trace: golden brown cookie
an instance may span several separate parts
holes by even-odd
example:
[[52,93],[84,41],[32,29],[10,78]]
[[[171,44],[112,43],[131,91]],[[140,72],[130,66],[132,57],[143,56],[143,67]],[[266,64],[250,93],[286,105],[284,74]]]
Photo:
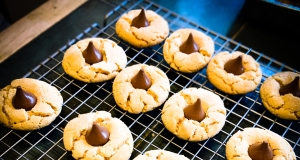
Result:
[[139,28],[131,25],[134,18],[138,16],[141,12],[141,8],[136,10],[132,10],[127,13],[123,14],[119,19],[116,24],[116,32],[119,37],[134,46],[140,48],[144,48],[156,45],[161,42],[167,37],[169,33],[169,29],[167,21],[162,18],[164,17],[162,17],[155,12],[151,10],[146,10],[145,13],[147,19],[149,23],[149,26],[145,27],[141,27]]
[[273,152],[274,157],[273,158],[274,160],[278,159],[291,160],[296,160],[296,157],[292,147],[290,145],[287,141],[277,134],[271,131],[263,129],[257,128],[246,128],[242,131],[239,131],[236,133],[230,138],[226,144],[226,156],[228,160],[251,160],[250,156],[249,155],[248,150],[251,145],[256,144],[263,143],[264,141],[267,142]]
[[[113,95],[116,102],[119,107],[131,113],[138,114],[138,113],[150,111],[161,105],[167,98],[169,94],[170,88],[169,80],[165,73],[157,67],[144,64],[137,64],[132,66],[127,67],[117,75],[113,83]],[[148,89],[143,89],[134,87],[132,83],[133,78],[136,76],[142,68],[147,77],[151,80],[151,84]],[[141,82],[140,80],[136,82]]]
[[[226,115],[226,110],[223,102],[219,96],[207,90],[200,88],[187,88],[175,94],[168,99],[165,103],[162,112],[162,119],[163,123],[168,130],[178,137],[185,140],[192,141],[201,141],[212,137],[216,135],[221,130],[225,123]],[[201,100],[201,106],[205,112],[204,119],[200,121],[195,120],[187,118],[186,114],[184,110],[190,105],[196,102],[199,97]]]
[[146,152],[142,155],[139,155],[132,160],[190,160],[183,155],[180,155],[169,151],[161,150],[151,150]]
[[[7,127],[18,130],[26,130],[26,131],[39,129],[49,125],[60,114],[63,102],[63,99],[60,93],[57,89],[46,82],[30,78],[21,78],[21,79],[12,80],[11,84],[0,90],[0,123]],[[30,104],[31,106],[29,108],[21,104]],[[16,92],[19,88],[21,91]]]
[[[163,52],[164,58],[171,68],[181,72],[190,73],[198,71],[207,65],[207,64],[210,60],[214,52],[214,43],[212,39],[210,37],[199,31],[194,29],[179,29],[171,34],[166,40],[163,47]],[[192,49],[186,49],[190,53],[184,53],[186,52],[183,47],[183,49],[181,49],[191,33],[194,41],[194,44],[198,47],[191,51],[190,50]],[[189,47],[191,48],[195,45],[191,45]]]
[[292,72],[287,71],[285,72],[281,72],[277,73],[272,76],[271,76],[265,80],[260,89],[260,94],[263,104],[267,110],[269,110],[271,113],[280,118],[290,120],[299,120],[300,118],[300,107],[299,86],[300,86],[299,82],[300,81],[296,82],[295,86],[291,86],[291,91],[294,89],[298,89],[298,97],[297,95],[293,95],[291,92],[287,93],[282,93],[280,92],[282,87],[288,85],[286,84],[291,84],[292,81],[296,80],[296,77],[300,77],[300,74]]
[[[248,55],[238,51],[232,53],[226,52],[221,52],[212,58],[208,65],[207,70],[207,77],[210,82],[217,88],[226,93],[231,94],[245,94],[254,90],[255,90],[260,83],[262,76],[262,72],[259,63],[254,60],[252,56]],[[243,70],[240,69],[242,68],[232,67],[229,66],[227,72],[225,67],[228,61],[235,60],[239,59],[242,65]],[[237,69],[236,71],[231,72],[232,69]],[[231,66],[236,66],[240,64],[235,64]],[[233,73],[235,72],[241,72],[239,73]]]
[[[103,111],[98,111],[91,113],[81,114],[76,118],[72,119],[66,126],[64,130],[63,137],[64,146],[67,150],[72,152],[72,156],[76,159],[99,159],[122,160],[128,160],[130,157],[133,150],[133,139],[131,133],[129,129],[122,121],[117,118],[113,118],[109,112]],[[88,143],[86,139],[86,135],[95,123],[107,129],[109,133],[109,139],[105,144],[97,146],[92,145]]]
[[[70,47],[65,53],[62,62],[62,66],[65,72],[72,77],[78,80],[88,83],[94,83],[101,82],[112,79],[126,66],[127,62],[126,55],[123,49],[114,42],[112,40],[100,38],[88,38],[79,41],[75,44]],[[95,63],[91,63],[94,61],[87,61],[88,58],[85,58],[84,56],[88,49],[90,42],[94,43],[93,44],[94,48],[91,48],[92,51],[100,52],[101,56],[101,61],[95,61]],[[95,59],[92,54],[91,59]]]

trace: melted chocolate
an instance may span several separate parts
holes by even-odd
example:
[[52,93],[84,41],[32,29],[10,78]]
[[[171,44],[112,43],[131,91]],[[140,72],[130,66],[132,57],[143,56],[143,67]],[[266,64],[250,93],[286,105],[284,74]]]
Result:
[[194,40],[192,33],[191,32],[185,42],[182,43],[179,48],[181,52],[188,54],[194,53],[195,52],[199,52],[199,48],[197,44]]
[[96,46],[94,46],[92,41],[90,41],[87,47],[83,52],[83,57],[85,58],[85,62],[92,65],[92,64],[96,63],[101,62],[103,57],[102,56],[101,52],[94,47]]
[[143,69],[142,67],[139,72],[132,78],[131,82],[133,87],[137,89],[142,89],[147,90],[151,87],[152,83],[151,80],[146,74]]
[[196,102],[193,104],[189,105],[185,108],[184,109],[184,116],[189,119],[196,120],[194,121],[199,121],[199,122],[203,120],[205,117],[205,113],[202,107],[201,106],[201,101],[199,97]]
[[281,86],[281,88],[279,90],[280,95],[281,95],[290,94],[288,93],[294,94],[292,95],[300,98],[300,94],[299,81],[299,77],[296,77],[293,81],[288,84]]
[[137,28],[146,27],[148,27],[150,25],[149,22],[146,17],[146,13],[144,9],[142,8],[140,13],[139,14],[139,15],[134,18],[133,19],[131,25]]
[[87,143],[93,146],[101,146],[107,143],[109,139],[110,134],[108,130],[104,127],[99,125],[100,124],[94,123],[93,124],[93,125],[91,129],[87,131],[85,138],[86,138]]
[[235,75],[242,75],[240,74],[244,73],[244,69],[242,61],[242,55],[238,56],[237,58],[227,61],[224,66],[224,70],[228,73],[231,73]]
[[12,104],[15,109],[25,109],[27,111],[31,110],[35,105],[37,100],[35,95],[22,89],[22,87],[20,86],[18,86],[16,92],[16,93],[12,100]]
[[256,143],[252,145],[248,148],[248,153],[251,159],[254,160],[272,160],[273,158],[273,151],[271,147],[269,145],[267,141],[265,141],[261,143]]

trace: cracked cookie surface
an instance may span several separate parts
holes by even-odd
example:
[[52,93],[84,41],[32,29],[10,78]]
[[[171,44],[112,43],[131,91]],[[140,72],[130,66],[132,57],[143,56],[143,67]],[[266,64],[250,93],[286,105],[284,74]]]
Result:
[[138,28],[131,26],[132,20],[141,12],[141,8],[136,10],[132,10],[127,13],[123,14],[119,19],[116,24],[116,32],[119,37],[134,46],[140,48],[144,48],[156,45],[164,40],[168,36],[169,32],[169,27],[167,21],[165,20],[159,15],[151,10],[146,10],[146,17],[150,24],[148,27],[144,27]]
[[[116,102],[118,106],[124,110],[134,114],[138,114],[144,112],[150,111],[161,105],[167,98],[169,94],[170,88],[169,80],[165,73],[157,67],[144,64],[136,64],[126,68],[118,74],[114,80],[113,85],[113,95]],[[142,67],[147,76],[151,79],[152,83],[151,87],[147,90],[134,88],[131,83],[132,78],[138,73]]]
[[[210,37],[199,31],[194,29],[179,29],[171,34],[166,40],[163,47],[163,54],[164,58],[171,68],[181,72],[190,73],[198,71],[207,65],[207,64],[210,60],[214,52],[214,43],[212,39]],[[192,33],[194,40],[199,47],[199,51],[194,53],[188,54],[181,52],[179,47],[180,47],[183,42],[187,39],[190,33]]]
[[[162,112],[162,119],[163,123],[168,130],[178,137],[185,140],[197,142],[195,141],[201,141],[212,137],[216,135],[221,130],[225,123],[226,115],[226,110],[223,102],[219,96],[207,90],[200,88],[199,89],[195,88],[187,88],[175,94],[168,99],[165,103]],[[199,97],[201,100],[201,105],[205,113],[205,118],[200,122],[193,120],[185,118],[184,113],[184,108],[189,105],[194,103]]]
[[279,90],[282,85],[284,85],[288,84],[298,76],[299,78],[300,74],[295,73],[293,72],[285,71],[287,72],[281,72],[277,73],[272,76],[271,76],[265,80],[260,89],[260,94],[263,104],[267,110],[268,110],[273,114],[278,117],[282,119],[293,120],[300,120],[300,98],[295,96],[291,94],[280,95]]
[[[103,111],[98,111],[96,112],[88,113],[84,114],[80,114],[75,118],[68,122],[64,130],[63,136],[63,140],[65,149],[72,152],[72,156],[76,159],[94,159],[117,160],[128,160],[133,150],[133,139],[131,133],[129,129],[122,121],[117,118],[113,118],[109,112]],[[108,142],[102,146],[93,146],[87,143],[85,136],[88,129],[92,127],[93,123],[96,123],[104,127],[108,130],[110,134]]]
[[[261,71],[259,63],[254,60],[252,56],[244,54],[244,53],[237,51],[234,52],[230,54],[229,52],[225,51],[226,52],[221,52],[214,56],[208,64],[207,71],[207,77],[210,82],[217,88],[226,93],[231,94],[245,94],[254,90],[255,90],[260,83],[262,76],[262,71]],[[228,61],[236,58],[241,55],[242,57],[242,62],[244,69],[244,73],[243,73],[239,75],[235,75],[231,73],[227,73],[224,69],[224,64]]]
[[132,160],[190,160],[187,158],[183,155],[179,155],[179,154],[168,151],[162,150],[150,150],[148,151],[143,154],[139,155]]
[[226,144],[226,156],[228,160],[251,160],[248,153],[248,149],[252,144],[259,143],[266,141],[268,142],[273,151],[274,155],[273,159],[276,160],[296,160],[296,157],[294,152],[292,148],[288,142],[279,135],[269,130],[262,129],[258,128],[246,128],[242,131],[239,131],[234,134],[228,141]]
[[[57,89],[46,82],[30,78],[23,78],[17,79],[12,81],[11,84],[0,90],[0,123],[7,127],[18,130],[25,130],[27,131],[39,129],[49,125],[53,121],[54,121],[56,117],[60,114],[63,102],[63,99],[60,93]],[[12,100],[16,92],[18,86],[21,86],[24,90],[33,94],[37,99],[35,106],[30,110],[26,111],[25,109],[15,109],[12,104]]]
[[[124,69],[127,63],[127,58],[125,53],[123,49],[114,42],[112,40],[100,38],[88,38],[79,41],[75,44],[70,47],[65,53],[62,62],[62,66],[65,72],[72,77],[78,80],[88,83],[94,83],[101,82],[112,79],[123,69]],[[85,62],[85,58],[83,56],[83,52],[87,47],[90,41],[92,41],[96,49],[102,53],[103,59],[101,62],[95,63],[91,65]]]

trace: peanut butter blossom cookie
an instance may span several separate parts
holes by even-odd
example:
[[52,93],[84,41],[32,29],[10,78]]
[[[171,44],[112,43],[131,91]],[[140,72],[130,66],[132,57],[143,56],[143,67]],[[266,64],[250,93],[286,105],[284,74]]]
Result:
[[239,131],[230,138],[226,144],[226,156],[228,160],[275,160],[279,159],[290,160],[296,160],[296,156],[290,144],[279,135],[271,131],[263,129],[257,128],[246,128],[242,131]]
[[178,137],[185,140],[192,141],[201,141],[212,137],[216,135],[221,130],[225,123],[226,115],[226,110],[224,106],[223,102],[219,96],[207,90],[194,88],[187,88],[175,94],[168,99],[165,103],[162,112],[162,119],[163,123],[168,130]]
[[134,46],[140,48],[144,48],[156,45],[161,42],[167,37],[169,33],[169,29],[167,21],[165,20],[159,15],[151,10],[138,9],[136,10],[132,10],[127,13],[126,13],[120,17],[116,24],[116,32],[119,37]]
[[113,95],[116,102],[119,107],[131,113],[138,114],[138,113],[150,111],[161,105],[167,98],[169,94],[170,88],[169,80],[165,73],[157,67],[144,64],[135,64],[137,65],[130,66],[124,69],[121,73],[117,75],[113,83]]
[[198,71],[207,65],[211,58],[214,52],[214,43],[212,39],[208,36],[201,32],[194,29],[179,29],[170,35],[166,40],[163,47],[163,52],[164,58],[171,68],[181,72],[190,73]]
[[133,139],[131,133],[129,129],[122,121],[117,118],[113,118],[109,112],[103,111],[99,111],[91,113],[81,114],[76,118],[72,119],[66,126],[64,130],[63,137],[64,146],[67,150],[72,152],[72,156],[76,159],[99,159],[122,160],[128,160],[133,150]]
[[142,154],[133,159],[134,160],[190,160],[183,155],[180,155],[169,151],[161,150],[152,150],[145,152],[142,156]]
[[207,68],[207,77],[210,82],[217,88],[226,93],[231,94],[245,94],[254,90],[255,90],[260,83],[262,76],[262,72],[259,63],[254,60],[251,56],[238,51],[231,53],[227,52],[223,52],[219,53],[214,57],[210,61]]
[[98,38],[88,38],[79,41],[75,44],[70,47],[65,53],[62,62],[62,66],[65,72],[72,77],[78,80],[88,83],[94,83],[101,82],[112,79],[126,66],[127,62],[126,54],[123,49],[114,42],[108,39]]
[[21,79],[12,80],[11,84],[0,90],[0,123],[7,127],[18,130],[26,130],[26,131],[39,129],[49,125],[60,114],[62,105],[63,103],[63,99],[59,91],[54,87],[47,83],[43,81],[38,80],[29,78],[21,78]]
[[267,110],[269,110],[271,113],[280,118],[290,120],[299,120],[300,118],[300,81],[299,83],[300,74],[292,72],[286,71],[285,72],[281,72],[277,73],[272,76],[271,76],[265,80],[260,89],[260,95],[262,99],[263,104]]

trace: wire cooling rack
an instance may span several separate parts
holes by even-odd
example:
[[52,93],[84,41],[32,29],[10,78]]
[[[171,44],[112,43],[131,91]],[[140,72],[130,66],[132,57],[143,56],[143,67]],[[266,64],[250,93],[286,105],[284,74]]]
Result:
[[[45,81],[54,86],[59,90],[63,97],[64,103],[60,114],[53,123],[46,127],[36,131],[29,132],[12,130],[0,125],[0,159],[51,159],[55,160],[60,159],[72,159],[71,153],[65,150],[62,139],[63,133],[63,129],[70,120],[76,117],[80,114],[101,110],[109,111],[113,117],[118,117],[128,126],[132,133],[134,140],[134,148],[131,159],[148,150],[157,149],[162,149],[182,154],[191,159],[211,159],[215,160],[220,159],[225,159],[225,147],[228,140],[234,133],[246,127],[256,127],[268,129],[280,135],[290,143],[296,154],[298,160],[300,159],[300,122],[283,120],[277,118],[264,109],[259,94],[260,85],[256,90],[245,95],[228,95],[218,90],[207,80],[205,68],[196,73],[190,74],[183,74],[169,68],[169,65],[164,61],[162,53],[162,44],[143,49],[134,48],[119,38],[115,32],[115,23],[120,15],[132,9],[138,9],[142,8],[153,10],[163,17],[168,21],[171,33],[180,28],[193,28],[205,33],[213,39],[215,43],[215,53],[222,51],[233,51],[238,50],[250,55],[260,63],[263,74],[262,82],[268,77],[280,71],[295,71],[295,70],[271,58],[261,54],[245,46],[219,34],[198,25],[173,12],[148,1],[124,1],[107,14],[105,22],[106,27],[100,28],[98,24],[93,24],[64,46],[23,77],[34,78]],[[115,102],[112,93],[112,81],[108,81],[104,83],[89,84],[78,81],[66,75],[62,68],[61,63],[64,53],[68,47],[80,40],[88,37],[97,37],[108,38],[119,44],[126,52],[128,60],[128,66],[139,63],[143,63],[156,66],[166,73],[170,81],[170,96],[185,88],[192,87],[203,88],[211,91],[220,96],[224,102],[227,112],[226,122],[220,133],[210,139],[195,143],[185,141],[176,137],[166,130],[161,120],[161,112],[162,106],[148,113],[133,115],[120,109]]]

